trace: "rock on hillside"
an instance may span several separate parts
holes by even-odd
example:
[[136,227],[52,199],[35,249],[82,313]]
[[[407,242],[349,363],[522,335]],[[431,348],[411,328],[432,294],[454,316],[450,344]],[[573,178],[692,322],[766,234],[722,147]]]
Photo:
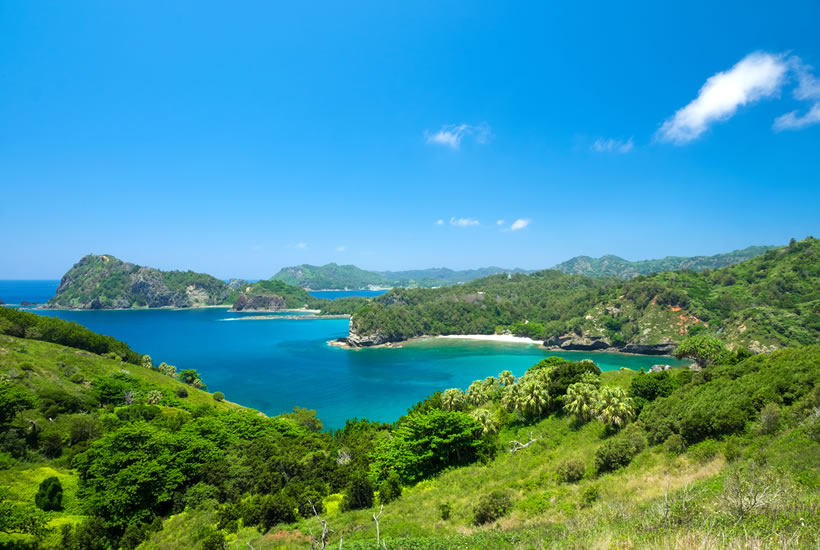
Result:
[[52,308],[83,309],[114,309],[176,307],[181,308],[225,304],[230,298],[231,290],[226,283],[207,274],[177,271],[166,272],[120,260],[110,255],[90,255],[84,257],[63,276],[56,295],[43,307]]

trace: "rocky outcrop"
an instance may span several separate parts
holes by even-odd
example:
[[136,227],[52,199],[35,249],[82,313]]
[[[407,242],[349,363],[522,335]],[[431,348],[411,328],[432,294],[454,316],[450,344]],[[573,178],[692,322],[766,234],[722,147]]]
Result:
[[349,333],[348,337],[340,338],[335,342],[348,347],[356,348],[371,347],[386,344],[392,342],[397,341],[380,332],[364,334],[358,332],[352,318],[349,325]]
[[173,307],[182,308],[224,304],[231,291],[227,284],[209,275],[191,272],[167,272],[122,261],[110,255],[86,255],[62,277],[56,296],[43,307],[57,309],[116,309]]
[[286,308],[286,301],[282,296],[274,295],[248,295],[242,292],[239,296],[230,311],[260,312],[269,311],[280,311]]
[[614,344],[603,336],[570,333],[546,340],[543,345],[551,350],[566,351],[611,351],[623,353],[646,355],[671,355],[677,346],[676,342],[664,342],[653,344],[648,344],[636,342],[629,342],[621,344]]

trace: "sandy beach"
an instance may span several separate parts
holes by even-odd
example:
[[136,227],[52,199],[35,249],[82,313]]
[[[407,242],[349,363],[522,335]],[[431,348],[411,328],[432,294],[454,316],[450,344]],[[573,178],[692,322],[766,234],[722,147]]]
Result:
[[434,338],[453,339],[463,339],[488,341],[510,343],[517,343],[542,345],[543,341],[531,339],[531,338],[500,334],[495,334],[491,335],[439,335]]

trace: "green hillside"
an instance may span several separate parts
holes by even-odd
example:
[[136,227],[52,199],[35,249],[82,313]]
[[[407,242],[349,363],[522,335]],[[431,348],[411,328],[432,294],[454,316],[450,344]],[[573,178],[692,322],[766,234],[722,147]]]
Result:
[[718,255],[687,257],[670,256],[660,259],[636,261],[629,261],[614,255],[606,255],[599,258],[594,258],[587,256],[578,256],[557,265],[553,268],[566,273],[597,277],[612,277],[628,279],[641,275],[663,272],[685,270],[702,271],[708,269],[715,269],[736,264],[761,255],[767,251],[778,247],[772,246],[751,246],[744,249]]
[[550,270],[527,275],[496,275],[454,287],[435,289],[393,289],[353,315],[349,342],[354,345],[372,345],[424,335],[447,334],[489,334],[502,330],[542,340],[562,349],[613,349],[641,353],[670,353],[684,337],[704,331],[718,335],[733,347],[743,346],[755,351],[773,350],[783,346],[815,343],[820,336],[820,242],[810,237],[733,266],[700,272],[688,271],[660,273],[624,281],[608,278],[591,278]]
[[121,309],[145,307],[191,307],[231,303],[236,294],[225,282],[209,275],[190,271],[163,271],[122,261],[110,255],[90,255],[84,257],[63,276],[55,297],[50,300],[45,307],[81,309]]
[[86,350],[97,344],[94,333],[57,319],[49,338],[72,338],[77,348],[36,339],[47,335],[23,329],[26,339],[10,335],[37,315],[6,310],[0,333],[0,547],[78,550],[197,548],[295,549],[319,546],[323,524],[330,547],[369,548],[375,544],[375,515],[383,547],[425,549],[470,548],[710,547],[813,548],[820,531],[815,499],[820,486],[820,346],[806,346],[750,357],[744,353],[725,353],[704,372],[682,369],[646,374],[625,370],[603,373],[590,361],[573,362],[553,357],[542,360],[518,380],[506,371],[462,389],[435,392],[392,425],[351,418],[344,429],[325,433],[314,412],[302,409],[271,419],[199,389],[204,383],[194,371],[181,371],[138,355],[129,364],[114,352],[104,357]]

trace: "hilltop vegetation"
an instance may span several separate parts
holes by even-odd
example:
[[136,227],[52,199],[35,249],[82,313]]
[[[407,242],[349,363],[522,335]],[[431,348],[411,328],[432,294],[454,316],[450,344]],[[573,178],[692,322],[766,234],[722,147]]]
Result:
[[548,271],[525,275],[496,275],[454,287],[435,289],[395,289],[375,299],[352,316],[349,342],[353,345],[373,345],[425,335],[448,334],[488,334],[505,331],[546,341],[550,345],[566,349],[612,349],[641,353],[670,353],[684,337],[704,331],[717,334],[733,347],[744,346],[756,352],[776,349],[783,346],[815,343],[820,334],[820,242],[811,237],[736,265],[715,270],[670,272],[637,277],[628,281],[584,277]]
[[177,271],[163,271],[122,261],[110,255],[90,255],[84,257],[64,275],[57,290],[57,295],[49,301],[46,307],[84,309],[120,309],[142,307],[188,307],[225,304],[235,299],[235,293],[226,283],[207,274]]
[[329,290],[362,289],[371,287],[388,288],[392,287],[415,288],[427,288],[453,285],[471,281],[478,278],[494,274],[521,271],[492,267],[458,271],[445,268],[434,268],[417,270],[376,272],[364,270],[352,265],[339,265],[332,263],[322,266],[302,265],[284,268],[272,277],[273,280],[279,280],[295,286],[317,290],[325,289]]
[[0,545],[66,549],[127,548],[305,548],[318,543],[324,520],[330,547],[365,548],[375,544],[375,514],[386,548],[521,548],[539,545],[574,548],[614,543],[620,547],[740,545],[810,548],[820,532],[814,497],[820,488],[820,346],[801,347],[749,358],[732,352],[704,371],[676,370],[647,374],[624,370],[601,374],[593,362],[549,358],[537,363],[519,380],[507,371],[463,388],[433,393],[392,425],[351,419],[342,430],[326,433],[313,412],[302,409],[270,419],[196,388],[195,378],[140,356],[140,366],[47,342],[0,335],[0,425],[0,531]]
[[702,256],[686,257],[670,256],[660,259],[636,261],[629,261],[614,255],[606,255],[599,258],[594,258],[587,256],[578,256],[557,265],[552,268],[565,273],[597,277],[612,277],[628,279],[641,275],[648,275],[654,273],[685,270],[700,271],[708,269],[715,269],[739,263],[758,256],[777,246],[751,246],[744,249],[711,256]]

